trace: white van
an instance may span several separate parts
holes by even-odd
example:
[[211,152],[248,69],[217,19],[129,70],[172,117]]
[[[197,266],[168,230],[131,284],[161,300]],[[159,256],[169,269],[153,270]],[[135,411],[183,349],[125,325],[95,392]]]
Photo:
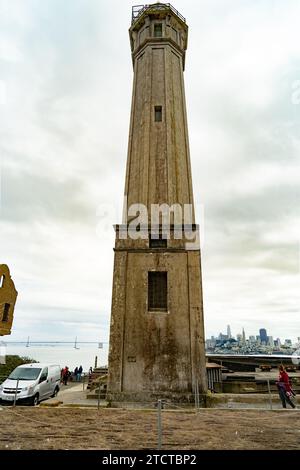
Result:
[[61,372],[59,365],[54,365],[38,363],[31,364],[25,364],[17,367],[10,375],[0,386],[0,398],[2,402],[13,402],[17,388],[17,403],[36,405],[41,401],[51,397],[55,397],[59,391]]

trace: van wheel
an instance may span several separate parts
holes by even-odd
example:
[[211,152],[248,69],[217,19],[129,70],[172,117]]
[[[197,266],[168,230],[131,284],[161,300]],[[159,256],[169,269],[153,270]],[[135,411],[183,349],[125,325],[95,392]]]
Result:
[[58,395],[59,389],[60,388],[56,387],[51,397],[54,398]]
[[33,397],[32,404],[33,406],[37,406],[39,403],[39,395],[37,394]]

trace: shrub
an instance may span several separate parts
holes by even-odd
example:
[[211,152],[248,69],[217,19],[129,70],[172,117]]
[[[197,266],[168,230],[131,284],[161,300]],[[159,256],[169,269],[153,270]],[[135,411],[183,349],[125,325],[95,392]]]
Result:
[[0,383],[2,383],[13,370],[20,365],[25,364],[32,363],[36,363],[37,361],[27,357],[22,357],[15,355],[7,355],[6,358],[6,364],[0,364]]

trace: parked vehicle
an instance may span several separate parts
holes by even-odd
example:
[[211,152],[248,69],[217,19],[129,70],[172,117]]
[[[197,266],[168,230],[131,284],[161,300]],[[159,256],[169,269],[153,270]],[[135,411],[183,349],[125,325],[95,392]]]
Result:
[[268,372],[272,370],[272,365],[266,364],[261,364],[260,367],[261,371],[268,371]]
[[297,368],[299,368],[295,365],[288,364],[290,365],[286,365],[285,368],[287,372],[297,372]]
[[56,396],[59,390],[61,374],[61,370],[59,365],[36,363],[31,364],[25,364],[17,367],[10,375],[0,386],[0,398],[1,402],[8,402],[13,403],[16,394],[16,402],[19,404],[25,404],[36,405],[41,401]]

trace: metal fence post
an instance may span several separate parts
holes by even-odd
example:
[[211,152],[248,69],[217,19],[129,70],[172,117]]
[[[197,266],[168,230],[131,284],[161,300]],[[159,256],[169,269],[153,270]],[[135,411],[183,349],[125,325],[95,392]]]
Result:
[[16,406],[17,394],[19,383],[19,378],[17,381],[15,392],[13,405],[14,407]]
[[162,422],[161,415],[162,405],[162,401],[160,400],[158,400],[157,408],[158,410],[157,420],[158,434],[158,450],[161,450],[162,446]]
[[98,395],[98,411],[100,408],[100,383],[99,381]]
[[196,409],[200,408],[199,390],[199,384],[197,379],[195,382],[195,407]]
[[268,390],[269,396],[270,407],[271,411],[273,409],[272,406],[272,398],[270,386],[270,381],[271,380],[267,379]]

